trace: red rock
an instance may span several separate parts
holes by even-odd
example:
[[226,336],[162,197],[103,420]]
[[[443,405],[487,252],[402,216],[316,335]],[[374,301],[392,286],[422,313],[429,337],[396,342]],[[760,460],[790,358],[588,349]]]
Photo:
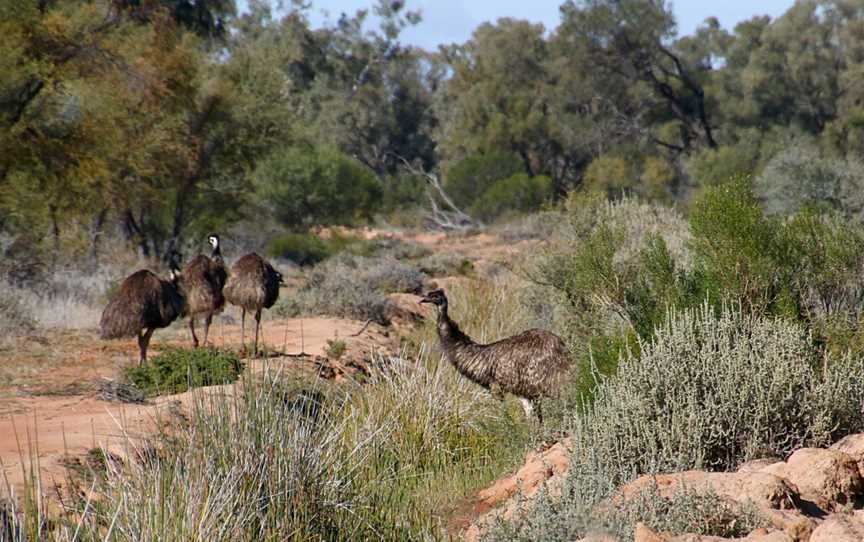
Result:
[[815,503],[824,510],[834,510],[860,496],[864,490],[864,483],[856,461],[847,454],[837,450],[828,449],[805,448],[794,452],[785,463],[778,463],[764,468],[761,472],[775,475],[784,478],[796,487],[801,497]]

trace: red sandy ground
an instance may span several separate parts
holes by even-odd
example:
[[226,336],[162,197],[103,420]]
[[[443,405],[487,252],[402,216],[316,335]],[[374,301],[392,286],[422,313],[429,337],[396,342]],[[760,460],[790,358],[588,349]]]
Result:
[[[23,376],[12,381],[16,384],[0,390],[0,495],[6,491],[3,476],[16,492],[20,491],[33,457],[37,457],[45,488],[64,479],[64,458],[84,455],[91,448],[100,447],[125,457],[123,447],[128,435],[134,440],[149,433],[160,415],[177,403],[188,404],[195,392],[160,397],[144,405],[124,404],[96,399],[95,383],[101,378],[116,378],[122,365],[135,363],[138,348],[134,340],[102,342],[97,339],[94,332],[56,332],[41,336],[23,338],[0,355],[0,365],[6,368],[23,367]],[[285,367],[295,370],[316,370],[313,356],[324,356],[328,340],[338,338],[348,344],[348,352],[365,353],[392,350],[394,342],[388,331],[371,324],[360,337],[350,337],[362,328],[363,322],[330,318],[310,318],[265,322],[262,341],[271,355],[266,361],[254,360],[246,364],[252,373],[263,371],[265,366],[273,368]],[[161,345],[188,345],[188,330],[176,327],[156,333],[151,344],[151,354],[157,354]],[[218,347],[240,348],[240,325],[214,325],[211,340]],[[214,386],[206,392],[230,391],[231,386]],[[297,357],[301,352],[301,324],[303,351],[312,357]],[[30,375],[31,366],[40,371]],[[250,330],[247,321],[247,345]]]

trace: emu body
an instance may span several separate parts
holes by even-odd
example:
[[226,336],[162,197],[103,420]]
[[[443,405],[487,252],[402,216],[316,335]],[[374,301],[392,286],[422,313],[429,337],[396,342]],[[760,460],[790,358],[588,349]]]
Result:
[[184,311],[184,302],[177,286],[177,269],[172,269],[171,280],[165,280],[148,270],[140,270],[127,277],[103,311],[100,322],[101,338],[106,339],[124,338],[137,336],[139,348],[139,364],[143,363],[146,359],[149,342],[155,329],[164,328],[170,325]]
[[445,356],[460,374],[500,397],[504,393],[511,393],[520,399],[527,416],[532,419],[535,409],[537,420],[542,418],[539,408],[539,399],[544,396],[551,396],[558,390],[570,366],[570,358],[565,344],[561,338],[546,330],[534,329],[488,344],[478,344],[465,334],[449,316],[447,298],[442,290],[434,290],[422,298],[421,303],[431,303],[437,307],[437,332]]
[[212,247],[211,256],[199,255],[194,258],[184,267],[180,284],[186,301],[186,314],[189,318],[189,325],[193,341],[193,347],[197,347],[199,342],[195,332],[195,321],[197,317],[204,317],[204,331],[203,344],[206,346],[213,316],[221,312],[224,307],[225,301],[223,291],[227,278],[227,272],[222,255],[218,236],[210,235],[209,240]]
[[247,311],[254,312],[256,323],[253,354],[257,356],[257,347],[262,309],[272,307],[278,298],[282,275],[277,271],[265,260],[255,253],[251,253],[244,256],[232,266],[224,291],[225,297],[231,304],[241,307],[241,345],[245,350],[245,316]]

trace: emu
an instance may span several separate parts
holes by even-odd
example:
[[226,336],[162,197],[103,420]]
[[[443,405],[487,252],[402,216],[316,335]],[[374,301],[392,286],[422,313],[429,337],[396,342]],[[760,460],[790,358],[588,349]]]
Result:
[[553,333],[536,328],[489,344],[477,344],[448,316],[448,300],[442,288],[428,292],[419,303],[429,303],[437,307],[437,332],[445,356],[458,372],[472,381],[489,390],[500,400],[506,391],[519,398],[528,419],[533,419],[536,414],[537,423],[543,423],[539,400],[542,396],[552,396],[560,386],[571,362],[564,341]]
[[213,316],[221,312],[224,307],[225,301],[223,289],[227,279],[227,271],[221,252],[219,235],[212,234],[207,238],[212,248],[210,257],[200,254],[191,260],[183,269],[180,285],[186,300],[186,313],[189,317],[189,327],[192,335],[193,347],[198,347],[199,342],[195,332],[195,321],[198,316],[204,316],[204,330],[203,345],[206,346]]
[[284,282],[282,275],[277,271],[265,260],[254,252],[244,256],[232,266],[224,291],[226,299],[232,304],[241,307],[241,347],[245,352],[245,316],[247,311],[254,312],[256,322],[253,355],[258,355],[257,347],[262,309],[272,307],[278,298],[280,285]]
[[179,260],[178,255],[172,255],[169,262],[170,270],[170,280],[165,280],[148,270],[140,270],[127,277],[103,311],[100,322],[101,338],[106,339],[128,338],[137,336],[139,348],[139,365],[146,361],[149,342],[155,329],[168,327],[184,310],[184,300],[177,285],[180,277]]

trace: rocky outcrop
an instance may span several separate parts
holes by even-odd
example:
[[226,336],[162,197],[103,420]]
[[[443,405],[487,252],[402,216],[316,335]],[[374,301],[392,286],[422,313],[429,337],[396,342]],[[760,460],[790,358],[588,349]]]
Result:
[[[635,542],[860,542],[864,541],[864,434],[848,436],[827,449],[807,448],[798,450],[785,461],[762,459],[746,462],[736,472],[724,473],[694,471],[641,477],[621,487],[605,506],[620,504],[646,491],[655,491],[659,496],[669,498],[683,490],[710,491],[731,503],[755,505],[766,521],[766,527],[755,530],[746,537],[736,539],[689,534],[677,535],[655,532],[642,523],[634,526]],[[513,475],[502,479],[477,495],[463,511],[462,524],[451,532],[460,531],[466,540],[477,540],[486,525],[499,518],[509,518],[545,487],[553,497],[560,490],[570,459],[570,442],[563,441],[543,452],[529,454],[525,465]],[[578,542],[611,542],[611,537],[586,537]]]

